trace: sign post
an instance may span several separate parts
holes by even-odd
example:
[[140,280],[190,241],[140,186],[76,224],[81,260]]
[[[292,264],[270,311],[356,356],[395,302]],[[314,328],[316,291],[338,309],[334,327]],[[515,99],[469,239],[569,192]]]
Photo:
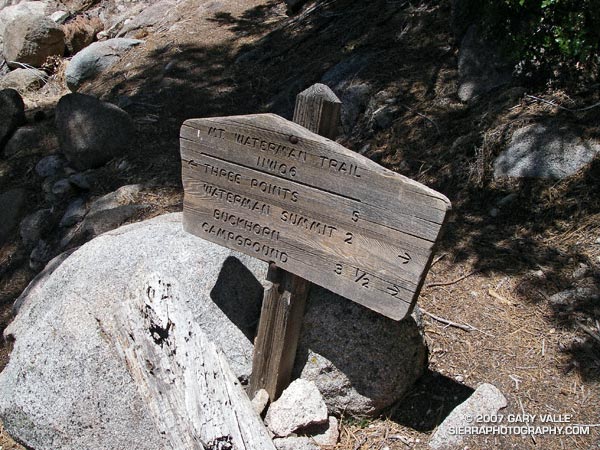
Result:
[[[289,380],[309,281],[319,285],[395,320],[400,320],[411,313],[432,258],[434,245],[451,203],[445,196],[423,185],[391,171],[298,124],[270,114],[218,118],[190,119],[183,124],[181,131],[182,176],[184,187],[184,230],[208,240],[270,262],[273,287],[265,295],[253,364],[265,365],[265,375],[253,367],[252,391],[266,386],[272,401]],[[298,96],[294,118],[314,130],[332,137],[339,117],[339,101],[329,89],[317,84]]]

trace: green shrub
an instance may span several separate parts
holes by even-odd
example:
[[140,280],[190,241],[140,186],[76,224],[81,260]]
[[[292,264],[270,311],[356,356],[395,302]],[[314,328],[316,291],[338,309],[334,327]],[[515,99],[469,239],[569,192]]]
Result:
[[578,75],[596,76],[598,69],[600,42],[600,0],[491,0],[480,5],[484,30],[488,35],[502,43],[505,51],[518,62],[524,72],[545,78],[550,77]]

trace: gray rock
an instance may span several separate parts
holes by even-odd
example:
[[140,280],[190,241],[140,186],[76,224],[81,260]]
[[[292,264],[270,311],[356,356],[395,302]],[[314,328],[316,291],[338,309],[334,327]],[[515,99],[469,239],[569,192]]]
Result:
[[70,203],[68,207],[59,224],[60,227],[69,227],[74,225],[82,220],[85,216],[87,212],[85,201],[81,198],[77,198]]
[[105,195],[95,200],[91,205],[90,210],[90,214],[94,214],[106,210],[115,208],[124,205],[133,204],[136,198],[140,193],[143,187],[139,184],[133,185],[125,185],[112,192]]
[[504,177],[527,177],[557,179],[563,179],[575,173],[593,160],[600,150],[600,143],[593,141],[585,141],[580,138],[577,130],[570,126],[552,122],[538,124],[532,124],[515,131],[507,147],[494,161],[494,177],[498,179]]
[[91,96],[80,94],[68,94],[60,99],[56,108],[56,115],[55,120],[61,149],[70,163],[78,170],[83,170],[103,165],[111,159],[124,153],[128,148],[134,133],[134,127],[132,119],[126,112],[114,105],[103,102]]
[[72,184],[80,189],[85,190],[90,190],[94,182],[95,178],[91,172],[92,171],[88,171],[83,173],[76,173],[69,176],[69,180]]
[[262,415],[266,408],[268,404],[269,400],[269,396],[268,392],[264,389],[260,389],[254,396],[251,402],[253,407],[257,414]]
[[15,1],[0,10],[0,44],[3,44],[3,38],[6,27],[11,22],[20,20],[23,18],[30,16],[43,17],[47,9],[47,2],[43,1],[31,1],[21,2]]
[[12,88],[18,91],[22,94],[31,91],[40,89],[46,82],[48,77],[44,71],[36,69],[18,68],[10,72],[0,78],[0,89]]
[[485,42],[482,38],[476,26],[471,26],[462,40],[459,52],[458,71],[459,69],[459,81],[458,96],[463,101],[469,101],[500,86],[510,83],[512,76],[512,67],[499,54],[495,49],[495,45],[490,42]]
[[62,24],[70,17],[70,13],[66,11],[58,10],[60,11],[56,11],[48,16],[49,18],[58,24]]
[[273,439],[273,442],[277,450],[320,450],[320,448],[311,438],[305,437],[288,437],[284,438]]
[[484,383],[477,388],[471,396],[467,400],[456,407],[437,428],[433,434],[429,442],[429,447],[436,450],[457,448],[463,441],[464,435],[451,432],[458,427],[470,426],[474,423],[468,420],[469,416],[472,419],[479,415],[493,415],[497,414],[499,410],[507,406],[507,401],[503,394],[494,386],[490,384]]
[[330,447],[334,447],[338,443],[339,437],[339,423],[336,417],[330,416],[327,423],[323,426],[319,428],[313,430],[309,433],[302,433],[305,434],[310,434],[311,439],[320,446]]
[[[400,399],[422,374],[427,365],[427,354],[422,325],[412,317],[396,322],[317,286],[313,286],[307,305],[294,369],[295,375],[314,381],[324,398],[330,413],[336,415],[373,416]],[[339,326],[334,324],[339,321]]]
[[32,251],[30,255],[29,265],[32,270],[38,271],[44,268],[45,265],[52,259],[53,255],[52,249],[50,245],[47,241],[40,239]]
[[0,245],[2,245],[16,228],[22,216],[22,214],[26,201],[26,191],[21,188],[16,188],[4,192],[0,194],[0,210],[2,213],[2,220],[0,220]]
[[341,61],[332,67],[322,76],[321,83],[328,85],[332,90],[336,91],[340,89],[345,85],[349,85],[352,79],[371,64],[371,58],[366,55],[354,55]]
[[286,388],[278,399],[270,405],[265,418],[265,423],[270,430],[277,436],[284,437],[288,436],[296,430],[317,424],[322,424],[328,421],[327,408],[322,396],[314,382],[301,379],[296,379]]
[[43,153],[49,153],[55,151],[58,147],[58,139],[53,129],[38,125],[24,126],[17,129],[6,144],[4,152],[6,158],[30,156]]
[[222,347],[235,374],[248,377],[251,369],[252,341],[227,317],[230,313],[256,317],[262,297],[262,287],[256,278],[263,279],[267,272],[265,264],[194,237],[181,229],[181,214],[172,214],[115,230],[89,242],[77,250],[38,285],[28,288],[28,296],[19,300],[18,315],[5,331],[5,335],[14,337],[15,342],[9,363],[0,375],[0,417],[7,432],[31,448],[124,448],[147,449],[169,448],[159,431],[160,418],[153,418],[120,355],[104,333],[107,328],[116,326],[115,305],[167,283],[180,299],[180,304],[213,341]]
[[43,158],[36,164],[35,169],[36,173],[41,177],[55,177],[63,173],[66,162],[64,158],[60,155],[54,154]]
[[115,38],[93,43],[76,54],[69,63],[65,73],[67,85],[72,92],[76,92],[84,81],[91,79],[106,70],[120,60],[124,53],[134,47],[144,42],[140,40],[120,38]]
[[118,227],[136,215],[142,212],[149,207],[145,205],[125,205],[96,212],[90,211],[84,219],[82,227],[82,232],[88,236],[86,237],[94,237]]
[[34,67],[41,67],[49,56],[62,56],[65,50],[64,33],[60,25],[45,17],[32,15],[22,17],[7,24],[4,32],[3,53],[5,58],[10,66],[16,68],[20,66],[17,63],[27,64]]
[[[161,419],[153,417],[131,377],[122,357],[104,331],[116,326],[115,307],[151,290],[164,289],[167,284],[180,300],[178,304],[223,351],[237,376],[245,380],[251,372],[252,345],[260,312],[267,264],[200,239],[183,231],[179,212],[110,231],[80,247],[51,273],[34,282],[16,303],[17,318],[6,328],[5,335],[14,339],[14,345],[8,365],[0,375],[0,417],[7,431],[29,447],[38,448],[130,448],[145,449],[168,448],[159,432]],[[340,381],[338,391],[331,389],[325,401],[352,411],[375,410],[374,405],[393,404],[409,386],[400,386],[422,369],[424,344],[417,325],[391,321],[321,289],[313,289],[307,303],[308,321],[304,329],[297,366],[314,365],[308,358],[308,349],[312,349],[311,358],[332,358],[329,363],[321,362],[322,372],[307,371],[316,377],[315,384],[333,387],[332,378]],[[366,400],[366,395],[374,395],[375,401]]]
[[25,246],[30,248],[52,228],[54,220],[52,210],[50,209],[41,209],[27,216],[21,221],[20,228],[20,235]]
[[53,183],[51,190],[52,194],[59,197],[63,197],[67,196],[72,193],[72,186],[68,179],[64,178]]
[[557,293],[549,297],[549,302],[554,306],[572,306],[579,302],[587,300],[596,300],[600,299],[600,293],[597,287],[591,286],[581,286],[568,289]]
[[125,22],[124,26],[117,34],[118,37],[130,37],[136,34],[140,30],[148,28],[157,28],[166,24],[172,24],[181,19],[181,15],[177,10],[178,1],[174,0],[162,0],[148,6],[142,10],[139,14],[135,15],[131,21]]
[[13,89],[0,90],[0,149],[9,138],[16,128],[22,124],[25,120],[23,99],[17,91]]
[[356,84],[351,84],[343,88],[339,95],[342,102],[341,115],[341,120],[344,131],[347,134],[351,133],[355,126],[358,120],[360,115],[364,112],[367,107],[372,89],[368,83],[358,83]]

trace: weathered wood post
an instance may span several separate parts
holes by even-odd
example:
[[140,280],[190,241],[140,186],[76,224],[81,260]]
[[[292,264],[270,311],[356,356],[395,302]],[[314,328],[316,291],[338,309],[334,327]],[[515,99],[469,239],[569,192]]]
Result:
[[[276,399],[290,382],[304,311],[305,304],[310,288],[310,282],[271,263],[267,279],[273,284],[265,291],[257,336],[254,344],[253,367],[249,390],[251,399],[259,389],[265,389],[268,393],[271,401]],[[340,117],[341,102],[329,88],[322,84],[316,84],[297,95],[293,121],[318,134],[331,139],[335,138]]]

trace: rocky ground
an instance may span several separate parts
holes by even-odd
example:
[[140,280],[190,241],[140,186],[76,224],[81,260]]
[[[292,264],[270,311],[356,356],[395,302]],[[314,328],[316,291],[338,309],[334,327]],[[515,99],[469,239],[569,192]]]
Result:
[[[429,351],[429,370],[406,396],[375,420],[341,416],[339,449],[426,448],[432,434],[452,409],[483,383],[493,384],[507,399],[502,414],[569,414],[571,423],[597,425],[600,408],[600,310],[598,305],[600,254],[598,186],[598,95],[596,84],[531,85],[515,80],[489,44],[482,44],[476,31],[452,16],[450,2],[404,2],[376,1],[365,4],[344,0],[310,3],[290,17],[283,2],[258,0],[228,2],[176,0],[145,3],[111,0],[98,2],[27,2],[25,15],[45,17],[62,10],[52,23],[39,19],[49,35],[64,34],[64,48],[43,46],[43,63],[28,58],[0,78],[0,88],[15,87],[24,99],[24,117],[18,117],[18,101],[9,98],[16,124],[2,137],[3,151],[0,161],[0,205],[4,215],[0,230],[0,327],[9,325],[13,301],[51,258],[121,224],[182,209],[178,131],[186,118],[270,112],[291,118],[296,94],[317,81],[329,85],[344,102],[339,142],[384,166],[443,192],[454,206],[420,299]],[[464,443],[472,448],[596,448],[600,443],[598,428],[587,435],[483,436]],[[0,31],[13,40],[8,60],[18,57],[20,28],[10,24],[13,6],[0,10]],[[83,147],[106,150],[97,161],[81,150],[80,139],[99,139]],[[74,95],[58,103],[71,89],[102,99],[102,103]],[[0,430],[1,448],[20,448]],[[0,349],[0,368],[8,361],[10,342]],[[100,65],[90,64],[96,54],[108,59]],[[108,126],[114,133],[105,137],[100,130]]]

